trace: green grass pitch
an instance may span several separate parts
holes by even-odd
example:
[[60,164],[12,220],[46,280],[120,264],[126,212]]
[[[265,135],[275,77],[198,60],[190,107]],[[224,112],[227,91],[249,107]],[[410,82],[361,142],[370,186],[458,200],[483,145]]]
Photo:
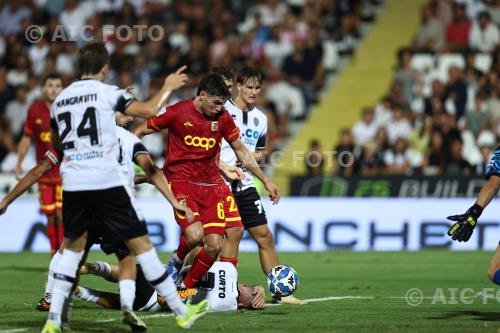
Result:
[[[486,271],[492,254],[488,252],[454,252],[442,251],[367,253],[333,251],[320,253],[280,253],[280,262],[289,264],[299,272],[300,286],[295,296],[303,299],[322,298],[333,296],[355,296],[360,298],[352,298],[318,301],[301,306],[293,305],[272,306],[263,311],[241,311],[234,313],[210,313],[193,327],[193,332],[367,332],[500,332],[500,302],[495,298],[473,297],[472,291],[478,292],[488,287],[494,294],[500,289],[488,281]],[[18,254],[0,254],[0,333],[40,332],[47,314],[34,311],[35,302],[41,297],[49,258],[47,254],[22,253]],[[119,312],[100,308],[92,304],[76,300],[72,316],[71,332],[130,332],[119,320]],[[242,253],[239,259],[239,282],[265,284],[265,279],[260,269],[257,253]],[[150,313],[141,313],[151,333],[181,331],[176,327],[172,317],[150,317]],[[84,276],[81,284],[116,292],[118,287],[96,277]],[[426,297],[419,306],[409,306],[403,297],[410,288],[419,288]],[[454,302],[449,288],[458,288],[457,296],[463,288],[471,288],[467,295],[466,302]],[[433,301],[432,296],[436,294],[436,288],[441,288],[445,297]],[[102,259],[113,260],[98,253],[92,253],[89,260]],[[161,254],[162,260],[166,261],[169,254]]]

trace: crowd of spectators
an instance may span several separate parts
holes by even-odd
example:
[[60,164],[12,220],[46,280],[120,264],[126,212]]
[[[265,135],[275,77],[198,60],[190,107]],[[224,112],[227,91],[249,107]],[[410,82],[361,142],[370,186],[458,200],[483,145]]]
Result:
[[[342,176],[359,175],[365,176],[386,175],[430,175],[434,176],[483,175],[487,164],[499,141],[500,135],[500,39],[499,35],[500,19],[500,0],[431,0],[423,5],[421,13],[421,25],[412,45],[399,50],[393,80],[386,95],[376,105],[364,108],[361,112],[361,119],[352,126],[341,131],[338,144],[334,149],[337,153],[348,152],[352,154],[354,162],[347,165],[336,163],[334,173]],[[310,174],[320,174],[332,172],[320,166],[308,169]],[[313,140],[311,150],[315,150],[318,143]]]
[[[325,82],[325,74],[337,70],[339,57],[352,54],[361,36],[360,26],[363,20],[373,20],[379,0],[184,0],[16,0],[0,1],[0,172],[12,171],[16,155],[16,145],[22,134],[22,127],[29,105],[41,96],[40,82],[44,75],[54,72],[61,74],[65,85],[76,79],[75,53],[86,40],[104,40],[111,55],[111,69],[106,82],[123,87],[133,87],[137,98],[146,99],[159,89],[165,75],[186,64],[190,78],[188,86],[175,95],[172,102],[193,96],[193,90],[200,78],[214,66],[230,66],[237,69],[246,64],[256,67],[263,72],[266,81],[258,105],[268,113],[271,150],[278,148],[289,135],[288,123],[305,119]],[[149,136],[146,143],[155,156],[160,157],[164,151],[162,134]],[[33,25],[40,26],[42,33],[31,35],[26,33]],[[44,36],[34,44],[29,37]],[[155,38],[145,38],[151,30]],[[122,25],[132,29],[123,30]]]

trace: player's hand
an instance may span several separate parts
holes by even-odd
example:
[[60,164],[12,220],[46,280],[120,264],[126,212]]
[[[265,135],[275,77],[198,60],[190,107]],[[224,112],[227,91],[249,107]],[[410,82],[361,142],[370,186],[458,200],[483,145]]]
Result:
[[8,205],[3,201],[1,202],[0,203],[0,215],[2,215],[6,212]]
[[477,225],[477,220],[482,212],[482,208],[476,204],[468,209],[465,214],[448,216],[446,219],[457,222],[448,230],[448,235],[452,237],[452,239],[461,242],[467,242],[470,238],[476,225]]
[[235,166],[229,166],[222,168],[222,170],[221,170],[225,177],[230,180],[241,180],[243,179],[243,175],[242,171],[239,167]]
[[271,200],[275,205],[279,203],[280,199],[280,194],[279,189],[271,182],[269,181],[264,184],[265,186],[265,188],[268,192]]
[[254,296],[252,302],[252,308],[255,309],[264,309],[265,307],[265,292],[263,287],[261,286],[255,286],[252,295]]
[[164,85],[168,87],[169,90],[176,90],[184,86],[186,83],[188,79],[188,75],[183,72],[188,68],[185,65],[181,67],[174,73],[170,74],[165,78]]
[[178,203],[174,205],[174,208],[178,214],[184,217],[185,216],[190,223],[193,222],[194,218],[194,215],[191,209],[190,208],[179,203]]
[[16,164],[15,171],[15,176],[17,180],[20,180],[21,179],[23,175],[23,171],[22,166],[21,164]]

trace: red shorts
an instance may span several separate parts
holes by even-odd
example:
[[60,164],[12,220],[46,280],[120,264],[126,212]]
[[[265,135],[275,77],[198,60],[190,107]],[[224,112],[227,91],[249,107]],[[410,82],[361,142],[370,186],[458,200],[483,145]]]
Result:
[[239,212],[238,207],[235,201],[233,194],[227,185],[224,185],[225,189],[224,194],[224,204],[225,220],[226,224],[225,228],[243,227],[242,221]]
[[[202,222],[205,235],[210,234],[224,235],[225,227],[226,226],[225,217],[224,201],[225,185],[213,185],[209,186],[203,185],[199,185],[184,181],[176,181],[174,180],[170,182],[171,189],[177,200],[191,209],[195,216],[194,222]],[[190,225],[186,218],[174,211],[176,221],[183,231]]]
[[38,184],[39,195],[40,213],[46,215],[53,215],[57,211],[62,211],[62,188],[61,184]]

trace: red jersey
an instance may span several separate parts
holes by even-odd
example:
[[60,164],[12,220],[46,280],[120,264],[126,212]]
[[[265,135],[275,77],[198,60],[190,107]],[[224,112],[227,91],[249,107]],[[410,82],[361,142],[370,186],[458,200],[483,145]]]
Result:
[[196,110],[193,100],[184,100],[159,112],[156,116],[147,120],[147,128],[157,131],[168,128],[168,144],[165,163],[163,168],[163,172],[169,180],[180,180],[198,183],[219,184],[223,181],[218,168],[222,138],[229,142],[239,139],[239,130],[231,116],[225,109],[213,117],[209,117]]
[[[51,148],[50,114],[50,110],[44,100],[41,100],[34,103],[29,107],[23,131],[25,136],[31,137],[35,144],[36,156],[37,162],[38,162],[44,159],[44,153]],[[59,166],[56,166],[40,178],[39,183],[50,184],[58,184],[62,181],[59,172]]]

